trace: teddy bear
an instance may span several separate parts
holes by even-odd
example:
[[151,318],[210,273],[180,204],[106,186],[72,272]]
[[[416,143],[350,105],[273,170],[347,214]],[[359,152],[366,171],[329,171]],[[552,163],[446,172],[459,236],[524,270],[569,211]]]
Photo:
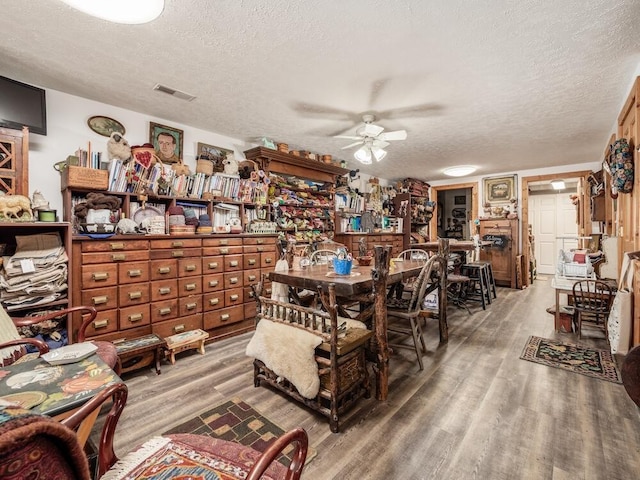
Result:
[[116,132],[112,132],[108,141],[107,142],[107,148],[108,158],[110,161],[115,159],[125,161],[129,160],[131,157],[131,148],[128,142],[120,133]]

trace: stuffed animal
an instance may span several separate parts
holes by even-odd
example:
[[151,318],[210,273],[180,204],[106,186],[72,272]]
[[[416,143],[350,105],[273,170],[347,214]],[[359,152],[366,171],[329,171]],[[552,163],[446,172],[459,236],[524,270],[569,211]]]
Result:
[[128,142],[120,133],[116,132],[112,132],[110,137],[107,143],[107,151],[109,160],[113,160],[115,159],[125,161],[131,159],[131,148]]
[[224,168],[224,173],[230,175],[238,175],[239,171],[239,165],[237,161],[232,154],[228,154],[223,162]]
[[134,220],[126,218],[123,218],[118,221],[116,228],[118,232],[123,234],[136,233],[138,224]]

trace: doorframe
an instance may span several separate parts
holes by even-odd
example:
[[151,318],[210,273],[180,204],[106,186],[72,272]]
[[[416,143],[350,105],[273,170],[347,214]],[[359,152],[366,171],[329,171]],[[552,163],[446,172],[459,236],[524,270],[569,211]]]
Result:
[[[524,257],[523,285],[527,286],[530,285],[530,245],[528,229],[529,221],[528,201],[529,201],[529,182],[548,181],[569,178],[580,178],[583,189],[587,184],[589,175],[592,174],[592,170],[582,170],[580,171],[566,172],[551,174],[522,177],[521,186],[521,233],[522,245],[521,252]],[[584,204],[587,197],[583,192],[580,196],[580,188],[578,192],[579,196],[578,217],[578,236],[586,236],[591,234],[591,226],[590,222],[586,221],[586,215],[589,211],[589,206]]]
[[432,200],[436,203],[435,210],[429,225],[430,240],[435,241],[437,238],[437,230],[438,232],[437,224],[438,210],[437,212],[438,204],[438,192],[442,191],[460,189],[471,189],[471,220],[478,218],[478,194],[479,182],[470,182],[468,183],[453,184],[437,186],[431,186]]

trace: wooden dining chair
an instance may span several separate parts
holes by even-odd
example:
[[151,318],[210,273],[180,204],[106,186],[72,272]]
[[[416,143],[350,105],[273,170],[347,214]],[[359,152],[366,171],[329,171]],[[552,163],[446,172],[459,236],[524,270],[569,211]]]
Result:
[[[127,399],[128,391],[125,383],[117,383],[110,386],[91,399],[71,416],[59,422],[51,418],[20,409],[6,409],[0,412],[0,472],[12,472],[9,478],[36,478],[40,480],[69,479],[88,480],[92,478],[87,459],[78,441],[75,431],[85,418],[104,405],[111,404],[102,429],[98,446],[97,471],[95,477],[105,480],[117,478],[202,478],[247,479],[298,480],[303,470],[308,448],[308,438],[305,430],[298,428],[287,432],[277,439],[262,453],[239,444],[202,435],[188,434],[176,434],[154,437],[120,460],[115,453],[113,443],[117,424]],[[291,445],[293,449],[291,465],[287,467],[277,461],[278,456]]]
[[603,281],[588,279],[575,282],[572,289],[574,305],[574,321],[578,338],[582,338],[582,326],[583,322],[587,322],[603,330],[606,338],[608,338],[608,319],[614,297],[614,289],[608,284]]

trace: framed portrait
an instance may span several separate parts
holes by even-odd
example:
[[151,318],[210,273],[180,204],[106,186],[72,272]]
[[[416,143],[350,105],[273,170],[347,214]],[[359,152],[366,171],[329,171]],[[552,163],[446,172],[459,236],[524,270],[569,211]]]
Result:
[[494,204],[500,204],[509,203],[512,198],[517,200],[517,175],[511,175],[511,176],[488,178],[483,178],[484,186],[484,193],[485,203]]
[[462,196],[454,196],[454,204],[457,205],[466,205],[466,198],[463,194]]
[[182,163],[183,155],[183,148],[184,134],[183,130],[172,127],[150,122],[150,127],[149,142],[153,145],[157,155],[163,163],[171,164],[176,163]]
[[91,116],[87,121],[89,128],[93,131],[98,134],[106,137],[110,137],[113,132],[117,132],[124,136],[126,131],[124,126],[118,121],[112,118],[104,116]]

